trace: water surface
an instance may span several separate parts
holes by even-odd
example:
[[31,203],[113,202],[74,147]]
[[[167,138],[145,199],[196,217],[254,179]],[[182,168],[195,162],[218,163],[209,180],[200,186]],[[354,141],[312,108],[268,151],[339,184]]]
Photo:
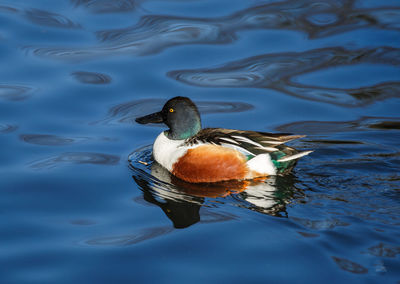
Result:
[[[291,1],[107,0],[19,1],[3,0],[0,4],[0,236],[0,283],[165,283],[292,283],[350,282],[355,283],[395,283],[400,281],[399,205],[400,175],[400,3],[396,1],[309,0]],[[133,122],[136,117],[159,110],[166,100],[177,95],[189,96],[199,106],[204,126],[304,134],[308,136],[289,145],[301,150],[316,150],[300,160],[293,173],[259,182],[233,182],[211,185],[191,185],[176,179],[151,160],[151,144],[164,127],[160,125],[141,126]]]

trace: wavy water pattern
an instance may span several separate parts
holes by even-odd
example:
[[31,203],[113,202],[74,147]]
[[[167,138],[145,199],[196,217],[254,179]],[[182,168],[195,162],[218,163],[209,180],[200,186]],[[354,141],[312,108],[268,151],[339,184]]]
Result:
[[91,12],[96,13],[115,13],[128,12],[136,9],[138,0],[134,0],[70,0],[77,8],[81,6],[86,8],[90,10]]
[[64,16],[59,14],[53,13],[47,11],[36,9],[32,9],[25,11],[25,17],[30,21],[35,24],[48,27],[72,29],[80,28],[80,25],[73,22],[71,20]]
[[81,164],[104,165],[117,165],[120,159],[118,156],[107,154],[101,153],[79,152],[68,152],[59,155],[34,162],[30,164],[30,167],[37,170],[45,170],[55,168],[63,164]]
[[0,133],[5,134],[12,132],[18,129],[18,126],[17,125],[7,124],[0,123]]
[[[351,121],[301,121],[282,125],[276,128],[277,131],[286,132],[299,132],[303,133],[307,135],[326,135],[338,133],[357,132],[371,131],[371,129],[384,130],[400,130],[400,118],[396,117],[362,117],[358,119]],[[397,132],[392,132],[395,134]]]
[[10,101],[21,101],[27,99],[31,94],[33,90],[33,88],[28,86],[16,85],[0,84],[0,99],[2,99]]
[[349,50],[337,47],[335,48],[326,48],[296,53],[289,53],[267,54],[248,58],[233,62],[227,63],[220,67],[208,69],[184,70],[170,71],[168,76],[186,84],[204,87],[239,87],[273,89],[289,95],[309,100],[318,101],[349,107],[357,107],[369,104],[379,100],[400,96],[400,82],[387,82],[371,86],[367,86],[354,89],[332,88],[305,85],[297,82],[293,82],[294,77],[307,73],[316,72],[331,67],[346,66],[366,63],[373,64],[382,64],[396,66],[400,66],[400,49],[389,47]]
[[[136,100],[123,103],[110,108],[107,117],[101,120],[94,122],[94,124],[98,124],[133,123],[138,116],[142,116],[146,114],[155,112],[159,111],[162,107],[166,100],[162,99],[144,99],[140,100]],[[219,113],[228,113],[243,112],[248,111],[254,108],[251,104],[240,102],[223,102],[203,101],[195,102],[202,114]]]
[[20,139],[25,142],[31,144],[39,145],[52,146],[63,146],[72,144],[83,141],[88,140],[88,138],[84,137],[77,138],[63,137],[54,135],[44,134],[20,134]]
[[75,78],[75,79],[81,83],[88,84],[93,84],[98,85],[105,84],[109,84],[112,80],[110,76],[105,74],[94,72],[81,71],[77,71],[70,74]]
[[[373,27],[379,29],[400,31],[400,9],[396,7],[384,7],[372,9],[355,8],[355,1],[349,0],[340,1],[332,0],[322,0],[317,2],[308,0],[272,3],[251,7],[227,16],[215,18],[199,18],[179,17],[160,15],[144,15],[137,24],[133,26],[114,30],[105,30],[96,32],[101,43],[94,46],[79,46],[71,48],[59,47],[27,47],[27,50],[37,56],[63,60],[73,60],[92,59],[97,57],[121,54],[127,54],[139,56],[158,53],[172,46],[196,44],[227,44],[237,40],[240,31],[265,29],[272,30],[292,30],[308,34],[309,38],[321,38],[359,29]],[[95,11],[113,10],[109,5],[115,5],[117,12],[121,9],[133,9],[135,5],[133,1],[118,1],[112,4],[108,1],[72,1],[78,5],[83,5],[89,7],[94,7]],[[106,8],[101,8],[103,2]]]
[[137,244],[142,242],[148,240],[165,235],[172,232],[174,228],[168,227],[159,227],[157,228],[148,228],[144,229],[139,232],[132,234],[126,235],[112,236],[102,237],[98,237],[91,239],[85,241],[84,244],[92,246],[127,246]]

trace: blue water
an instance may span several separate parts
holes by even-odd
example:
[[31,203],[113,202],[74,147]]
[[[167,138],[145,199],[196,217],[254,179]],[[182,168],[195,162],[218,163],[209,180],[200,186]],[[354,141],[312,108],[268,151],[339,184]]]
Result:
[[[1,0],[0,8],[0,283],[180,283],[397,283],[400,278],[400,1],[303,0],[299,1],[157,0],[47,0],[27,1]],[[177,95],[188,96],[198,104],[205,126],[303,134],[308,136],[289,145],[298,149],[314,149],[314,153],[301,159],[291,175],[269,179],[259,188],[242,191],[238,185],[195,186],[177,182],[152,162],[151,144],[165,126],[140,126],[133,121],[136,117],[159,110],[166,100]]]

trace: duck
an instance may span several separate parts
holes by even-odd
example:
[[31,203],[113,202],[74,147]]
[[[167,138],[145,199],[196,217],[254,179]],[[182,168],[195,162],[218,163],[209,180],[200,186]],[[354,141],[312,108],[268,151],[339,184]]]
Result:
[[193,183],[210,183],[237,180],[251,180],[289,173],[295,165],[298,159],[311,153],[312,151],[299,151],[283,144],[292,140],[305,137],[305,135],[294,135],[286,133],[272,133],[219,128],[202,128],[200,113],[194,102],[187,97],[178,96],[167,100],[161,111],[136,118],[135,121],[140,124],[157,123],[163,123],[169,127],[160,133],[153,144],[153,157],[155,161],[176,177],[186,182]]

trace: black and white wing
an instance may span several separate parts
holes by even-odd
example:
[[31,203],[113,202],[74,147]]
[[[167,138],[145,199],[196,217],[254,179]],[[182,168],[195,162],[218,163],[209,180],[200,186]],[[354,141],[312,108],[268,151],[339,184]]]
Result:
[[287,150],[292,150],[292,148],[283,145],[283,144],[292,140],[304,137],[304,135],[293,135],[286,133],[273,133],[250,131],[245,131],[216,128],[204,128],[197,135],[187,140],[185,144],[192,145],[199,143],[207,143],[229,147],[236,149],[246,155],[250,155],[255,156],[262,153],[271,153],[276,151],[291,152],[286,154],[292,155],[296,153]]

